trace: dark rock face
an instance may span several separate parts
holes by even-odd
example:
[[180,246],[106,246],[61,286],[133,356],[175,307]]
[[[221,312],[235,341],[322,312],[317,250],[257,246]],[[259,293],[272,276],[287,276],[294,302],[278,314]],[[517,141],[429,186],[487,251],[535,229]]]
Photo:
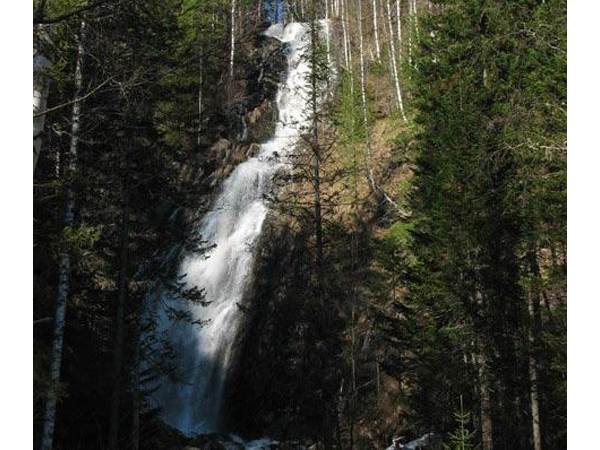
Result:
[[226,134],[210,146],[208,154],[216,163],[214,172],[210,176],[211,185],[214,186],[227,177],[234,167],[257,153],[259,144],[267,140],[273,135],[278,114],[275,100],[279,84],[285,74],[286,67],[285,46],[279,41],[258,33],[252,44],[243,49],[248,56],[247,61],[244,65],[244,76],[236,81],[235,90],[238,92],[230,109],[228,120],[229,126]]
[[[240,73],[231,87],[225,82],[222,91],[231,90],[230,103],[221,105],[217,109],[212,103],[205,113],[207,122],[204,126],[197,146],[192,150],[193,145],[189,144],[184,151],[193,151],[194,155],[189,163],[181,166],[179,176],[181,191],[194,193],[195,202],[193,206],[175,204],[167,200],[158,204],[153,214],[157,223],[168,228],[183,239],[198,218],[209,208],[220,184],[238,164],[257,154],[260,148],[260,144],[272,136],[278,113],[275,102],[279,83],[285,75],[286,67],[285,46],[280,41],[261,35],[267,25],[263,24],[255,33],[255,38],[240,45],[239,54],[244,63],[243,68],[239,67]],[[174,215],[181,216],[181,220],[172,221]]]

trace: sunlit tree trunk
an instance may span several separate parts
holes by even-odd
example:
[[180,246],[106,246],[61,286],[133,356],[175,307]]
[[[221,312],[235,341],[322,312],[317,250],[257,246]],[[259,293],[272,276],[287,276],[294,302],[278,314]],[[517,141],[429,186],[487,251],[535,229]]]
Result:
[[396,0],[396,16],[397,24],[396,22],[397,28],[397,37],[399,48],[398,50],[400,61],[402,60],[402,34],[401,13],[401,0]]
[[350,86],[352,98],[354,98],[354,73],[353,69],[352,46],[352,42],[350,37],[349,28],[349,18],[347,10],[347,0],[341,0],[342,14],[342,20],[345,25],[346,29],[346,46],[348,53],[348,61],[347,65],[349,70],[350,80]]
[[409,0],[410,8],[411,28],[409,36],[410,42],[409,40],[410,63],[414,68],[418,67],[414,60],[413,53],[413,49],[414,45],[418,43],[419,39],[419,30],[416,0]]
[[413,17],[414,19],[413,12],[413,5],[412,0],[408,0],[409,4],[408,19],[409,19],[408,46],[408,62],[411,67],[413,64],[413,36],[414,26]]
[[376,53],[377,61],[381,63],[381,55],[379,38],[378,31],[377,16],[378,14],[377,9],[377,5],[376,0],[372,0],[373,18],[374,34],[376,46]]
[[363,46],[362,15],[362,0],[358,0],[358,9],[359,15],[358,19],[359,23],[359,55],[360,63],[361,85],[361,98],[363,122],[365,132],[366,154],[366,169],[368,181],[371,188],[374,192],[377,190],[371,164],[371,149],[368,134],[368,121],[366,96],[365,75],[364,52]]
[[231,3],[231,42],[230,65],[230,79],[233,83],[234,75],[234,71],[235,49],[235,34],[236,30],[235,26],[236,6],[236,0],[232,0]]
[[331,58],[330,39],[330,35],[329,12],[329,0],[325,0],[325,27],[326,43],[327,59],[328,67],[331,67]]
[[362,12],[362,0],[358,0],[358,9],[359,15],[358,19],[359,23],[359,53],[360,67],[361,89],[361,93],[362,109],[364,126],[367,127],[367,109],[365,85],[365,74],[364,53],[363,40],[362,19],[363,21]]
[[398,71],[396,61],[396,53],[394,41],[392,21],[392,17],[390,4],[390,0],[387,0],[388,23],[390,36],[390,42],[391,54],[390,56],[392,64],[392,69],[396,92],[397,99],[403,120],[406,122],[406,118],[404,110],[403,101],[399,81]]
[[413,17],[415,32],[415,41],[418,42],[419,40],[419,27],[417,9],[417,5],[416,0],[412,0],[413,5],[412,9]]
[[[62,248],[59,258],[59,278],[54,323],[50,376],[50,391],[46,402],[41,444],[41,450],[50,450],[52,446],[56,417],[57,389],[60,378],[60,372],[63,348],[65,323],[70,283],[71,268],[70,263],[70,254],[68,248]],[[81,111],[81,101],[74,101],[72,109],[71,138],[69,148],[69,161],[66,175],[68,179],[66,191],[66,199],[63,230],[68,231],[72,228],[74,220],[74,199],[70,185],[76,172],[78,151],[80,135]],[[83,65],[84,64],[86,24],[81,20],[79,41],[75,73],[75,89],[74,98],[78,99],[81,95],[83,84]]]
[[344,63],[347,70],[351,70],[349,65],[348,44],[348,37],[344,7],[344,0],[341,0],[341,15],[342,31],[343,37],[344,59]]

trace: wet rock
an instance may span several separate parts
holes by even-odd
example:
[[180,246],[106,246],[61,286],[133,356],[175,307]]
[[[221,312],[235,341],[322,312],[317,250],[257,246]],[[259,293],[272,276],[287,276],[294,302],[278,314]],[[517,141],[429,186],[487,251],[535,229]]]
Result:
[[252,157],[257,156],[258,153],[260,149],[260,145],[255,143],[251,143],[246,152],[246,156],[249,158]]
[[231,143],[228,139],[220,138],[211,148],[211,150],[214,154],[217,159],[221,161],[225,160],[231,148]]

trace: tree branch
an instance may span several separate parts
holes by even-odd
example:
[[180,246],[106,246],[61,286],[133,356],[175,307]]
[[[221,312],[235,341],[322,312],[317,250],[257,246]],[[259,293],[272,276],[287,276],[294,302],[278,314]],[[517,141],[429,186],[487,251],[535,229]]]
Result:
[[33,325],[39,324],[47,322],[51,322],[52,321],[52,317],[47,317],[43,318],[37,319],[33,321]]
[[95,2],[95,3],[80,7],[52,18],[46,18],[37,16],[34,16],[33,23],[36,24],[50,24],[59,22],[65,20],[70,17],[77,15],[89,10],[93,9],[106,3],[110,0],[99,0]]
[[109,78],[103,82],[95,88],[83,96],[62,104],[48,109],[39,113],[33,115],[33,118],[35,118],[57,110],[62,108],[84,100],[92,95],[109,82],[113,78]]

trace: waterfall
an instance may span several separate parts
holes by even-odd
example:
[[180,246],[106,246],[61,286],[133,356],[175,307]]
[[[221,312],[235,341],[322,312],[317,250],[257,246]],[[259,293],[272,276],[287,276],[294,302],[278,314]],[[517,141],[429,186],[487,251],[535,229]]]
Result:
[[[292,23],[285,26],[277,23],[265,31],[265,35],[278,39],[287,45],[287,73],[285,81],[279,85],[276,101],[279,115],[273,138],[262,145],[258,154],[239,165],[224,182],[212,210],[205,215],[197,232],[207,244],[217,246],[206,255],[191,254],[183,257],[178,273],[183,276],[187,286],[203,289],[208,306],[186,305],[195,320],[208,321],[203,326],[168,320],[164,312],[160,314],[161,326],[178,352],[178,366],[185,377],[185,383],[164,382],[156,394],[156,400],[163,409],[163,419],[170,425],[189,435],[217,431],[226,374],[232,362],[233,344],[242,321],[243,312],[238,306],[251,282],[256,245],[269,208],[262,197],[270,191],[274,175],[286,166],[286,157],[293,151],[308,120],[307,108],[310,68],[305,54],[310,50],[310,34],[306,24]],[[163,298],[164,302],[178,302],[176,299]]]

